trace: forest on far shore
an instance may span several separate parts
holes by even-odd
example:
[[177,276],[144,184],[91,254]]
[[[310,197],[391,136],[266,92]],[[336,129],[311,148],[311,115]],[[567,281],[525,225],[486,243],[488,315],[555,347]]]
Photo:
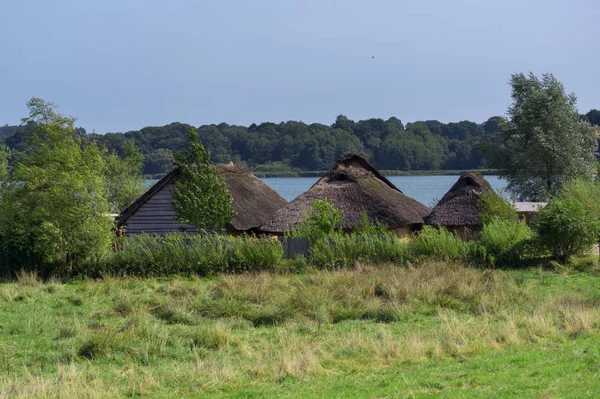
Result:
[[[246,165],[257,172],[272,173],[295,171],[316,171],[328,169],[339,155],[347,151],[362,153],[379,169],[405,171],[448,170],[465,170],[485,168],[484,151],[497,141],[504,117],[495,116],[480,124],[469,121],[443,123],[436,120],[420,121],[405,124],[395,116],[386,120],[373,118],[356,122],[340,114],[332,125],[294,121],[277,123],[267,122],[248,126],[230,125],[226,123],[205,125],[198,127],[200,138],[205,147],[211,151],[211,158],[214,163],[232,162]],[[168,171],[173,166],[173,154],[187,147],[189,125],[175,122],[161,127],[148,127],[123,133],[109,133],[103,134],[89,133],[83,128],[78,128],[76,133],[88,136],[109,150],[121,155],[128,141],[133,141],[144,156],[144,175],[160,175]],[[28,144],[22,139],[33,126],[32,122],[24,125],[0,125],[0,143],[4,142],[10,148],[24,150]],[[594,109],[581,116],[593,125],[600,126],[600,110]]]

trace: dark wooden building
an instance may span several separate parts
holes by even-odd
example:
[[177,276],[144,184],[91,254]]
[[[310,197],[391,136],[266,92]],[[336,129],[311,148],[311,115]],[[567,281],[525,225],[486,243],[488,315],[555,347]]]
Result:
[[[230,164],[220,164],[215,166],[219,177],[224,179],[233,199],[237,214],[227,229],[228,233],[233,234],[249,231],[261,225],[276,211],[288,203],[285,199],[251,173],[248,169]],[[172,206],[174,200],[171,194],[179,171],[175,169],[168,173],[121,213],[117,219],[118,226],[123,229],[126,235],[143,233],[156,234],[163,234],[168,232],[179,231],[195,232],[194,227],[178,222],[175,218],[175,212]]]

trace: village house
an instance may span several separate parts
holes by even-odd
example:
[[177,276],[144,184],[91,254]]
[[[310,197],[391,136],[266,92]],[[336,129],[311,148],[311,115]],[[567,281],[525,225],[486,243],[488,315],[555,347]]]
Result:
[[480,195],[486,192],[493,192],[489,182],[479,173],[469,172],[459,177],[457,181],[437,204],[425,219],[425,225],[442,226],[466,240],[471,239],[480,231],[482,226],[479,217],[481,211],[480,202]]
[[[261,225],[276,211],[288,203],[285,199],[251,173],[248,169],[231,164],[216,164],[217,175],[225,180],[227,187],[233,198],[233,204],[238,213],[227,228],[228,234],[237,234],[249,231]],[[122,212],[117,219],[117,226],[123,229],[126,235],[145,233],[152,234],[163,234],[169,232],[180,231],[197,232],[192,226],[183,224],[175,219],[175,212],[172,206],[174,200],[171,194],[178,175],[178,170],[174,169],[168,173]]]
[[378,221],[386,225],[400,237],[404,236],[421,228],[423,224],[423,217],[429,214],[430,208],[407,196],[391,182],[377,171],[364,156],[356,154],[345,154],[340,157],[332,168],[307,191],[274,213],[258,230],[261,232],[280,236],[297,226],[309,211],[315,199],[329,199],[335,207],[342,210],[344,217],[340,227],[345,231],[352,231],[361,220],[361,215],[364,211],[371,222]]

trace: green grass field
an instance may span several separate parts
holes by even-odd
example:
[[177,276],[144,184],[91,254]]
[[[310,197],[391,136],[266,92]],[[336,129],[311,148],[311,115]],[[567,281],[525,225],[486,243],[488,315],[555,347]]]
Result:
[[23,274],[14,282],[0,284],[0,398],[57,397],[115,397],[136,396],[159,397],[486,397],[598,397],[600,393],[600,276],[596,273],[561,273],[539,269],[507,271],[473,269],[455,264],[432,262],[410,267],[362,266],[346,271],[316,271],[299,275],[260,273],[210,278],[130,279],[108,278],[96,281],[40,282],[35,276]]

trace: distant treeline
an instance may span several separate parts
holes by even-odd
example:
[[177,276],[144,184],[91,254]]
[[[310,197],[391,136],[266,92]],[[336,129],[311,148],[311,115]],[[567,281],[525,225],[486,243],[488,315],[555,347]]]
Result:
[[[310,124],[294,121],[277,123],[266,122],[259,125],[242,126],[222,124],[201,125],[198,129],[202,142],[211,151],[213,163],[232,162],[246,165],[258,172],[271,173],[290,171],[306,171],[327,170],[339,155],[347,151],[359,152],[368,157],[377,168],[388,170],[462,170],[486,168],[483,151],[488,146],[494,145],[503,119],[500,115],[492,117],[482,124],[466,121],[454,123],[442,123],[436,120],[420,121],[404,125],[398,118],[364,120],[356,122],[340,114],[331,126],[316,123]],[[173,153],[187,147],[189,124],[173,123],[160,127],[149,127],[124,133],[88,134],[109,150],[121,154],[127,141],[133,140],[144,156],[144,174],[151,175],[163,174],[172,167]],[[26,148],[23,137],[31,125],[11,126],[0,126],[0,140],[12,148],[22,150]],[[600,111],[595,109],[582,116],[593,125],[600,125]],[[79,127],[78,134],[87,135],[85,129]]]

